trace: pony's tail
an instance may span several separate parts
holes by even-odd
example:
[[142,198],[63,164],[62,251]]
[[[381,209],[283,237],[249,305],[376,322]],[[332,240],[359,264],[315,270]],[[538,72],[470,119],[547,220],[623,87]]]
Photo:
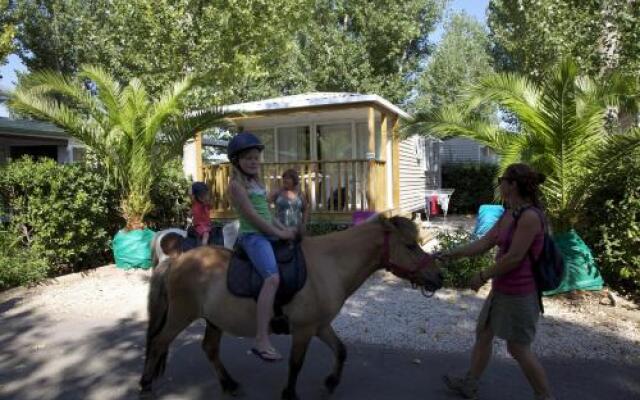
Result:
[[[173,260],[172,258],[167,258],[159,262],[154,270],[150,282],[150,286],[148,298],[148,326],[146,340],[146,362],[150,361],[150,354],[154,339],[160,334],[166,323],[168,309],[167,276]],[[156,378],[163,374],[165,368],[167,357],[167,351],[166,349],[157,362],[153,372],[153,378]]]

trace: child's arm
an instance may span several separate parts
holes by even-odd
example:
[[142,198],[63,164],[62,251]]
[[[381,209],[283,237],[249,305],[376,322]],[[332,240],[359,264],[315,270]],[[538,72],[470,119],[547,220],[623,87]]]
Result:
[[232,181],[230,184],[230,195],[239,212],[255,227],[264,234],[278,237],[282,239],[292,239],[293,235],[290,231],[276,228],[277,227],[263,219],[255,210],[249,199],[246,189],[236,182]]
[[282,189],[276,189],[272,190],[268,197],[268,200],[270,203],[274,203],[281,190]]
[[209,231],[207,231],[203,233],[202,238],[202,245],[207,245],[209,242],[209,235],[210,235]]

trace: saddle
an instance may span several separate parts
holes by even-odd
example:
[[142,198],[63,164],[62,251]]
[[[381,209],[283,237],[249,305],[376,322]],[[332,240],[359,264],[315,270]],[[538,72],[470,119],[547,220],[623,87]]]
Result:
[[[272,330],[276,333],[289,334],[288,321],[281,308],[290,302],[296,293],[305,285],[307,276],[305,259],[299,242],[277,241],[272,243],[273,248],[278,267],[280,278],[280,283],[274,300],[274,317],[271,323]],[[227,283],[228,289],[234,296],[257,299],[263,284],[264,280],[257,272],[243,248],[237,244],[234,249],[234,253],[231,259],[227,273]]]

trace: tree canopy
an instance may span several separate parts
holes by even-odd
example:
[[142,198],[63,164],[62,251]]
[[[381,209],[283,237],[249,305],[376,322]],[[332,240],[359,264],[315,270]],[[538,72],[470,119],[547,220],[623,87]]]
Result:
[[18,54],[31,71],[51,69],[67,74],[76,74],[80,65],[88,63],[102,66],[105,70],[124,81],[139,77],[152,94],[185,73],[207,74],[209,84],[198,91],[198,103],[203,106],[218,102],[242,101],[310,90],[328,90],[376,92],[396,102],[403,100],[410,90],[411,76],[420,59],[429,52],[428,33],[434,29],[447,0],[373,0],[364,2],[340,0],[227,0],[219,2],[188,0],[24,0],[17,3],[14,14],[21,23],[17,26]]
[[0,0],[0,65],[5,64],[7,56],[14,50],[14,44],[13,40],[15,35],[15,26],[12,20],[9,0]]
[[446,22],[442,39],[429,61],[425,69],[420,76],[417,87],[417,95],[413,107],[419,112],[429,112],[458,102],[461,94],[466,88],[474,83],[481,77],[493,72],[489,50],[490,44],[487,31],[479,21],[464,13],[455,13]]
[[497,69],[504,71],[515,71],[525,73],[534,77],[540,77],[562,58],[570,57],[574,59],[581,71],[593,75],[602,75],[613,70],[625,73],[640,73],[640,32],[637,22],[640,17],[640,5],[637,0],[619,0],[597,1],[571,0],[491,0],[489,4],[488,23],[494,45],[493,51]]

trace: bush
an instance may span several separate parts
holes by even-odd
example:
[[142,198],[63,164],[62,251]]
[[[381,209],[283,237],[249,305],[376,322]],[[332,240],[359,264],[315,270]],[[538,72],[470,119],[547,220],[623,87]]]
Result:
[[476,214],[480,205],[494,202],[494,194],[495,178],[498,170],[498,166],[493,164],[447,164],[442,166],[442,188],[454,188],[456,190],[450,198],[449,213],[460,214]]
[[188,194],[190,183],[184,176],[180,159],[175,159],[166,163],[160,172],[157,180],[151,192],[151,198],[155,208],[147,215],[146,220],[149,227],[155,230],[159,230],[172,227],[185,227],[187,223],[186,219],[190,208],[190,199]]
[[[113,236],[125,223],[118,210],[120,197],[114,187],[109,184],[102,171],[90,165],[77,164],[63,165],[50,160],[35,161],[25,158],[0,167],[0,222],[4,225],[3,250],[1,257],[0,286],[8,286],[34,282],[48,275],[53,275],[112,262],[110,244]],[[189,183],[183,176],[179,161],[168,162],[161,172],[151,195],[156,207],[149,217],[149,225],[156,229],[172,226],[184,226],[189,205],[188,192]],[[6,243],[15,243],[10,248],[4,249]]]
[[640,154],[620,161],[617,165],[612,165],[606,173],[590,178],[595,184],[596,189],[591,193],[587,203],[594,205],[591,213],[585,217],[585,224],[579,228],[585,241],[591,246],[604,278],[608,285],[620,291],[640,296]]
[[84,165],[62,165],[50,160],[35,162],[26,158],[2,167],[0,174],[0,191],[8,218],[8,231],[40,259],[46,259],[50,266],[52,274],[75,268],[98,265],[109,259],[109,242],[113,234],[123,222],[117,215],[117,198],[114,188],[109,185],[102,174]]
[[308,223],[306,227],[306,231],[307,235],[312,236],[316,236],[328,234],[330,233],[344,230],[350,227],[350,224],[344,223],[340,223],[320,221],[321,222],[314,222]]
[[48,271],[48,264],[47,260],[37,254],[34,250],[24,246],[21,243],[20,238],[6,231],[0,231],[0,290],[16,286],[34,283],[46,278]]
[[[444,286],[455,288],[467,288],[473,275],[483,269],[490,267],[494,262],[492,252],[479,256],[461,258],[442,265],[441,268],[444,279]],[[452,232],[447,231],[439,233],[436,237],[439,244],[435,251],[445,251],[471,242],[471,234],[462,229]]]

